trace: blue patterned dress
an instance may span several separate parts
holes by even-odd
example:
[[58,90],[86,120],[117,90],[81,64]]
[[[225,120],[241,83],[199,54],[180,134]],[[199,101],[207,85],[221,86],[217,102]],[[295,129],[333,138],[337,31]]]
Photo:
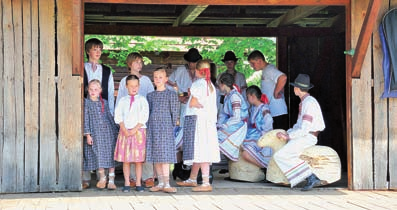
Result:
[[149,105],[149,115],[146,144],[146,161],[156,163],[176,163],[176,151],[173,130],[179,117],[179,108],[180,106],[177,95],[176,93],[167,89],[163,91],[154,91],[148,94],[147,98]]
[[219,115],[218,124],[218,138],[220,149],[224,155],[233,161],[238,161],[240,146],[245,138],[247,130],[248,110],[248,106],[246,102],[241,95],[237,90],[233,89],[229,94],[225,96],[224,105]]
[[243,149],[249,153],[251,157],[253,157],[257,162],[261,164],[262,167],[267,168],[269,162],[272,156],[272,149],[269,147],[258,147],[257,142],[261,136],[267,132],[273,129],[272,123],[273,125],[273,120],[268,105],[262,103],[258,106],[251,106],[249,110],[250,115],[248,123],[247,135],[243,143]]
[[84,139],[83,150],[83,170],[86,171],[95,170],[99,168],[111,168],[115,167],[114,154],[118,131],[118,127],[115,123],[113,117],[110,112],[107,100],[104,100],[104,112],[102,112],[102,104],[100,100],[96,101],[92,101],[91,99],[85,99],[84,104],[84,134],[90,134],[93,140],[93,145],[88,145],[85,137]]

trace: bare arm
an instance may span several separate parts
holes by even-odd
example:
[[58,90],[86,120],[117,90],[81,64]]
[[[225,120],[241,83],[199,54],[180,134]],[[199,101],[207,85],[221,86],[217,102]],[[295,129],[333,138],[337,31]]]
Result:
[[287,76],[284,74],[280,76],[277,81],[276,86],[274,90],[274,97],[278,99],[279,98],[281,98],[283,90],[287,80]]
[[197,98],[193,96],[192,96],[191,100],[189,104],[190,107],[193,108],[191,107],[198,108],[203,108],[203,106],[199,103]]

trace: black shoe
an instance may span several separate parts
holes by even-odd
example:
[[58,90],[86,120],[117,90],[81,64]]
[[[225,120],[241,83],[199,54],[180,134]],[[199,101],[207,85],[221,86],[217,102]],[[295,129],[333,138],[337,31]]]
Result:
[[308,191],[312,189],[313,187],[318,186],[321,182],[321,180],[315,175],[314,174],[310,175],[307,179],[307,182],[305,186],[300,190],[302,191]]

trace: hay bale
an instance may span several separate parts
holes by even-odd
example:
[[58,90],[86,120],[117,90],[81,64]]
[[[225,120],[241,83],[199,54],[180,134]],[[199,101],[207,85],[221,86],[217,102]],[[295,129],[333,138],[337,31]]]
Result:
[[256,182],[263,181],[265,178],[264,172],[258,167],[246,161],[240,155],[238,161],[229,161],[228,165],[229,167],[229,174],[231,179],[245,181],[252,182]]
[[[340,180],[341,176],[341,166],[340,159],[336,151],[329,147],[325,146],[315,145],[304,150],[300,157],[301,159],[306,161],[320,180],[322,185],[330,184]],[[279,132],[286,132],[283,130],[274,130],[267,133],[258,141],[258,145],[262,147],[267,145],[273,149],[274,153],[279,150],[282,146],[286,144],[285,140],[277,138],[276,135]],[[289,185],[289,182],[281,171],[276,163],[272,158],[269,163],[267,170],[266,179],[271,182],[284,185]]]

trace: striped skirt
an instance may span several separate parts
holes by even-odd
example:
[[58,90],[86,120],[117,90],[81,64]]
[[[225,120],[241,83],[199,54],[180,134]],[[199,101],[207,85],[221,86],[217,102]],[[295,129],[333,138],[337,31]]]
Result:
[[233,161],[238,161],[240,147],[242,143],[246,136],[247,129],[247,125],[245,122],[241,122],[237,124],[230,126],[225,129],[219,129],[218,132],[218,138],[220,150],[226,157]]
[[115,150],[114,153],[114,160],[118,161],[119,162],[143,162],[145,161],[146,151],[145,147],[146,143],[146,129],[144,128],[140,128],[135,135],[129,136],[128,137],[124,136],[123,132],[120,131],[118,137]]

